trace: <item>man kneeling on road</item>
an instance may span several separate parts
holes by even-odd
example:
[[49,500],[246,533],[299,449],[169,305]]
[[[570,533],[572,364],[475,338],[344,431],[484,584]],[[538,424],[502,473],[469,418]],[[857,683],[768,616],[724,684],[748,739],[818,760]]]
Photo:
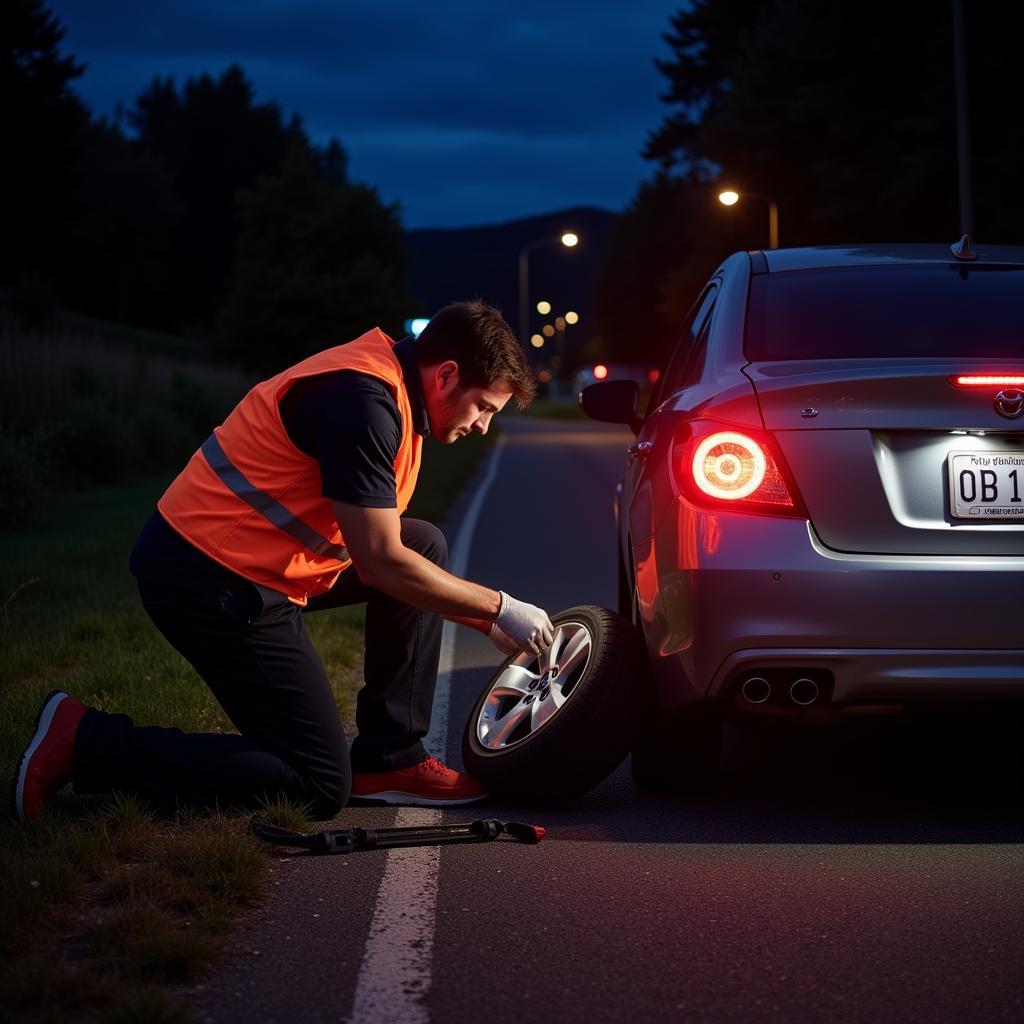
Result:
[[[445,572],[447,548],[441,531],[426,522],[400,518],[413,494],[425,435],[448,444],[474,430],[485,434],[492,418],[513,395],[523,407],[536,389],[521,348],[498,311],[477,301],[447,306],[433,318],[420,337],[395,343],[378,329],[304,360],[253,388],[171,483],[137,541],[130,560],[144,606],[160,631],[204,679],[240,734],[185,734],[177,729],[135,726],[127,716],[89,708],[60,691],[47,697],[15,776],[15,814],[23,820],[36,816],[52,793],[72,779],[79,794],[128,790],[159,801],[246,806],[278,795],[309,806],[318,818],[332,817],[353,797],[397,804],[447,805],[471,803],[487,795],[476,781],[427,755],[421,741],[428,730],[439,660],[442,616],[482,624],[503,654],[550,644],[552,625],[544,610]],[[363,602],[366,607],[365,684],[356,701],[358,735],[349,753],[327,675],[304,629],[301,613]]]

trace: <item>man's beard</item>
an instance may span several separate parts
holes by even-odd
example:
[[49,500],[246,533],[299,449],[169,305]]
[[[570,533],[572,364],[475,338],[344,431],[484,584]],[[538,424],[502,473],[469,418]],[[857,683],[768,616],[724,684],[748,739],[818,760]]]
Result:
[[438,414],[441,428],[438,432],[440,440],[446,444],[450,444],[465,434],[462,428],[455,428],[453,424],[457,416],[458,406],[462,396],[462,390],[457,388],[452,394],[443,396]]

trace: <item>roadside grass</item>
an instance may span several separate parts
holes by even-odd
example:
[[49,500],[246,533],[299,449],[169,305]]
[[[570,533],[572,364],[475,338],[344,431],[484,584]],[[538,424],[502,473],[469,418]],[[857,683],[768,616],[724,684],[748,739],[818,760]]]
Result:
[[[182,1022],[187,1018],[174,1001],[173,987],[202,977],[223,952],[238,913],[264,899],[274,861],[248,831],[248,814],[181,808],[176,815],[158,814],[136,797],[80,798],[67,791],[55,798],[40,819],[25,826],[4,819],[0,827],[0,1020],[37,1021]],[[0,534],[0,800],[10,807],[13,770],[30,733],[36,710],[48,689],[61,688],[92,705],[129,714],[138,723],[178,727],[187,731],[232,731],[232,726],[194,671],[162,638],[142,610],[126,563],[131,544],[169,479],[162,477],[53,497],[29,527]],[[354,730],[355,695],[361,682],[363,608],[359,606],[311,615],[304,621],[332,680],[340,715],[350,736]],[[475,469],[490,440],[474,436],[447,447],[428,442],[412,514],[438,522]],[[278,799],[267,804],[261,816],[282,828],[303,829],[311,825],[303,808]]]

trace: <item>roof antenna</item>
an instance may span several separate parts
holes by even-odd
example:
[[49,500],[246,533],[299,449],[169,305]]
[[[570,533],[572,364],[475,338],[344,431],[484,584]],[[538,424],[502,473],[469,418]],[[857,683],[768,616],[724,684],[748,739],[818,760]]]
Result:
[[958,243],[950,246],[951,251],[956,258],[962,260],[973,260],[977,259],[977,254],[972,250],[970,238],[969,234],[964,234]]

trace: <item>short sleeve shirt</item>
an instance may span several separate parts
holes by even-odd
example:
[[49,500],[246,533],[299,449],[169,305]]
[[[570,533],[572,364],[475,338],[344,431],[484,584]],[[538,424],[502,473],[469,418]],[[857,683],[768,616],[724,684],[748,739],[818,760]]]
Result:
[[[389,387],[379,377],[343,370],[322,374],[296,382],[281,401],[282,423],[294,445],[319,463],[324,498],[364,507],[377,508],[397,508],[397,492],[394,464],[401,442],[402,425],[398,405]],[[412,339],[405,339],[395,346],[412,409],[414,429],[422,435],[429,433],[425,405]]]

